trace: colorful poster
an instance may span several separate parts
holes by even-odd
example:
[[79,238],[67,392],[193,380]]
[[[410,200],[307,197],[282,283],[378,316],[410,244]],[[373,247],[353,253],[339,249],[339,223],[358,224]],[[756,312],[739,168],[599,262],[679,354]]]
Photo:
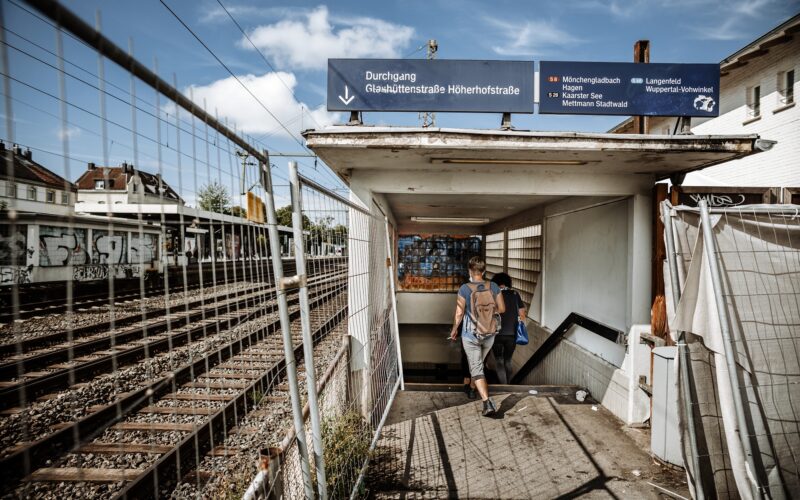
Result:
[[468,263],[473,256],[481,255],[482,241],[480,236],[415,234],[417,235],[400,235],[398,239],[398,279],[400,291],[457,291],[460,286],[469,280]]

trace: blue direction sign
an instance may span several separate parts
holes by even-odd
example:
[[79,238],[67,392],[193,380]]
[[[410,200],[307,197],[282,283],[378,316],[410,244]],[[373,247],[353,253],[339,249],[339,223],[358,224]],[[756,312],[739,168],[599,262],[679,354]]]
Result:
[[533,113],[534,64],[530,61],[429,60],[411,59],[328,59],[328,70],[327,108],[331,111],[417,111]]
[[545,114],[643,115],[656,116],[687,116],[714,117],[719,115],[719,90],[720,72],[718,64],[603,63],[587,62],[564,62],[542,61],[540,65],[539,112]]

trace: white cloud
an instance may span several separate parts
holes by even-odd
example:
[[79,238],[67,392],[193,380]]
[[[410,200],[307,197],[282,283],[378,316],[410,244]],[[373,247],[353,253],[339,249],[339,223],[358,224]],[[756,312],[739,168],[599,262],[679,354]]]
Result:
[[[262,134],[273,133],[287,138],[288,134],[282,127],[240,84],[233,76],[204,85],[193,85],[185,90],[185,95],[189,95],[197,104],[204,105],[210,113],[218,112],[221,119],[225,118],[240,131],[250,134]],[[340,119],[339,114],[326,112],[324,105],[311,109],[303,103],[297,101],[293,93],[298,81],[292,72],[271,72],[261,75],[246,74],[237,77],[279,121],[284,124],[296,138],[301,129],[328,125]],[[301,120],[301,113],[306,113]]]
[[[226,5],[225,7],[230,14],[240,23],[244,20],[264,19],[280,17],[287,17],[292,15],[298,10],[287,7],[269,7],[249,5]],[[204,7],[199,18],[199,23],[212,24],[222,22],[229,22],[229,15],[215,2],[208,8]]]
[[[259,50],[272,59],[280,66],[301,69],[325,69],[328,58],[356,58],[360,57],[385,58],[400,57],[402,51],[410,42],[414,34],[413,28],[368,17],[344,18],[331,18],[327,7],[320,6],[307,13],[300,19],[288,18],[273,24],[257,27],[248,34],[250,38]],[[252,49],[250,43],[243,39],[239,42],[242,48]]]
[[721,14],[715,18],[717,22],[692,26],[697,38],[707,40],[725,41],[750,39],[753,35],[747,27],[752,19],[762,17],[765,12],[774,11],[780,4],[774,0],[740,0],[718,5]]
[[560,47],[575,45],[581,43],[580,39],[564,31],[553,24],[545,21],[526,21],[517,23],[505,21],[493,18],[486,18],[487,23],[504,33],[507,39],[505,44],[491,47],[497,54],[505,56],[538,56]]
[[71,126],[64,127],[60,127],[56,132],[57,137],[62,141],[66,139],[69,140],[77,138],[81,135],[81,129],[77,127]]

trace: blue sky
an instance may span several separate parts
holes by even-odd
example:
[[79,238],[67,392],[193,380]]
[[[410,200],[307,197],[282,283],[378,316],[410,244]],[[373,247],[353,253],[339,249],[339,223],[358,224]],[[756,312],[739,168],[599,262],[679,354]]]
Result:
[[[287,3],[221,0],[251,39],[247,40],[215,0],[186,1],[164,0],[270,111],[254,100],[158,0],[71,0],[64,4],[93,25],[99,11],[103,32],[123,48],[132,40],[134,53],[143,64],[157,66],[159,74],[230,123],[269,151],[302,152],[298,131],[341,121],[347,117],[324,110],[327,57],[424,57],[424,49],[418,50],[431,37],[439,42],[439,58],[604,61],[630,61],[635,40],[651,39],[651,62],[716,63],[799,11],[800,0],[658,0],[500,1],[387,1],[322,3],[301,1]],[[182,134],[175,131],[175,108],[138,81],[135,85],[138,106],[134,136],[129,74],[109,62],[104,62],[105,84],[105,103],[105,128],[101,116],[97,55],[66,35],[62,37],[66,71],[71,74],[63,79],[68,103],[65,122],[59,101],[60,89],[56,41],[55,29],[19,7],[18,0],[2,0],[9,56],[11,114],[3,103],[3,115],[12,117],[14,141],[34,148],[35,160],[73,180],[84,170],[86,161],[114,165],[128,160],[151,172],[162,171],[168,181],[191,202],[198,187],[215,178],[236,190],[236,159],[223,141],[219,149],[212,133],[207,144],[203,127],[197,122],[193,142],[189,115],[178,112]],[[515,115],[515,127],[538,130],[606,131],[623,118],[613,117]],[[437,114],[437,126],[496,128],[501,118],[497,115]],[[419,125],[417,113],[367,114],[367,124]],[[328,172],[315,171],[313,158],[299,158],[303,172],[331,185],[336,181]],[[285,158],[276,158],[278,182],[285,176]],[[156,117],[161,117],[160,142],[157,138]],[[3,139],[13,135],[3,122]]]

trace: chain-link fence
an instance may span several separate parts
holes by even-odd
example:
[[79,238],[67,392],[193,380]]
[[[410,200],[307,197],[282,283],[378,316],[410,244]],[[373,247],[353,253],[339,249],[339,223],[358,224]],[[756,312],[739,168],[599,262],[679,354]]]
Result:
[[749,206],[710,210],[702,201],[699,209],[664,206],[666,234],[673,292],[679,297],[673,329],[683,332],[690,362],[681,361],[681,411],[685,460],[697,497],[792,498],[800,494],[799,453],[800,447],[800,253],[800,219],[796,206]]
[[[331,332],[318,331],[319,335],[344,339],[340,348],[327,351],[333,360],[326,361],[315,353],[315,360],[321,369],[327,367],[316,385],[318,394],[303,394],[305,409],[302,431],[305,442],[298,440],[297,427],[289,431],[248,490],[248,498],[298,498],[311,488],[321,498],[345,498],[363,495],[362,476],[394,395],[401,383],[400,362],[392,286],[391,248],[393,235],[386,219],[374,203],[369,210],[293,172],[295,212],[294,217],[298,270],[305,268],[310,275],[347,272],[346,314],[336,323],[326,323]],[[310,475],[304,475],[304,460],[308,460]],[[307,381],[312,375],[306,367]]]
[[[262,449],[280,445],[292,423],[292,386],[303,395],[312,370],[303,354],[311,353],[321,386],[320,413],[328,417],[358,412],[365,429],[375,430],[371,412],[386,401],[379,394],[361,397],[355,411],[348,396],[380,387],[387,365],[377,353],[383,338],[368,335],[378,322],[367,315],[365,379],[372,383],[351,387],[350,360],[364,354],[340,350],[348,328],[356,303],[381,317],[387,296],[371,305],[371,287],[356,302],[347,296],[348,282],[369,274],[371,265],[355,273],[348,261],[350,241],[386,242],[382,218],[373,236],[370,215],[361,216],[368,232],[355,240],[348,235],[349,207],[318,205],[323,214],[307,213],[313,223],[301,231],[309,256],[305,273],[288,254],[294,238],[290,207],[277,201],[289,199],[289,177],[278,168],[271,181],[270,145],[246,134],[187,85],[182,93],[174,75],[168,79],[133,56],[133,42],[123,49],[102,33],[99,12],[93,27],[55,1],[0,1],[0,68],[3,128],[0,144],[0,496],[99,498],[208,498],[243,494],[257,472]],[[332,488],[351,488],[363,460],[354,469],[342,467]],[[186,33],[197,51],[209,50],[186,24]],[[303,495],[303,474],[287,475],[287,492],[299,483]],[[303,288],[275,278],[304,274]],[[268,107],[253,95],[253,105],[271,117]],[[181,18],[164,3],[156,13]],[[303,142],[281,123],[295,147]]]

